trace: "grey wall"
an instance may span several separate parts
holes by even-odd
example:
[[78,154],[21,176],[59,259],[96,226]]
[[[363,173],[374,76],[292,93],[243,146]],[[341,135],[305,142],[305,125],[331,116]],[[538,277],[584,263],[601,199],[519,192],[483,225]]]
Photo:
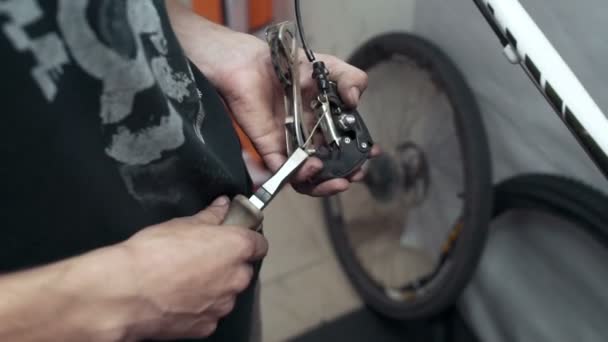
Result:
[[[491,140],[496,179],[501,179],[516,172],[529,171],[559,172],[579,177],[608,190],[608,184],[591,163],[577,143],[519,68],[506,62],[496,38],[478,12],[471,0],[418,0],[415,15],[415,31],[439,44],[457,63],[465,72],[469,81],[474,88],[482,109]],[[522,2],[582,81],[603,110],[608,112],[608,42],[605,25],[605,16],[608,12],[608,3],[604,0],[582,0],[578,1],[558,0],[527,0]]]
[[[354,48],[373,36],[381,32],[398,29],[403,30],[412,30],[414,22],[413,20],[415,0],[385,0],[373,1],[351,0],[301,0],[302,19],[309,43],[315,51],[332,54],[345,59],[352,52]],[[293,0],[275,0],[275,17],[279,20],[293,20]]]
[[[492,233],[479,271],[460,304],[483,341],[608,341],[608,297],[605,284],[608,280],[607,253],[575,226],[545,215],[528,212],[516,212],[492,224]],[[542,171],[574,176],[607,191],[608,184],[519,68],[507,63],[495,38],[470,0],[422,0],[417,2],[415,16],[415,31],[437,43],[450,54],[464,71],[478,98],[490,138],[496,180],[527,171]],[[608,40],[605,17],[608,13],[608,3],[604,0],[523,0],[523,4],[571,66],[604,112],[608,112]]]

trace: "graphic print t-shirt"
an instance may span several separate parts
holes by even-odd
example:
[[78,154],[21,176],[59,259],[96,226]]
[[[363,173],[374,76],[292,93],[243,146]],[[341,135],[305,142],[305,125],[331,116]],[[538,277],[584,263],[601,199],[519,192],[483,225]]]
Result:
[[[197,70],[188,63],[171,29],[162,1],[130,0],[0,0],[0,113],[0,186],[2,190],[0,240],[0,274],[51,262],[124,240],[146,226],[198,212],[219,196],[250,192],[250,183],[241,156],[240,147],[230,121],[215,90]],[[209,340],[242,342],[248,334],[251,289],[240,298],[235,312],[221,323],[215,336]]]

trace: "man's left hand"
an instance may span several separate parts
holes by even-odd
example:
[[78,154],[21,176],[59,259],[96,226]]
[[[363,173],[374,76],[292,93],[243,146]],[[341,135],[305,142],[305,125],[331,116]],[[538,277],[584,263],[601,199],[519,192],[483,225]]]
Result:
[[[202,41],[197,45],[189,44],[185,47],[188,56],[210,80],[220,92],[241,128],[249,137],[268,168],[274,173],[286,160],[286,152],[284,127],[285,109],[283,97],[283,90],[272,66],[269,48],[265,42],[251,35],[235,32],[217,25],[208,23],[207,35],[199,36]],[[333,56],[316,54],[318,60],[324,61],[330,73],[330,79],[337,82],[340,95],[348,107],[356,107],[367,85],[367,75],[362,71]],[[326,196],[347,190],[351,182],[361,180],[364,175],[362,170],[355,171],[348,179],[333,179],[312,187],[308,181],[324,167],[320,159],[312,156],[292,179],[292,185],[300,192],[315,196]],[[317,92],[312,75],[312,65],[306,60],[302,51],[300,61],[301,85],[304,105],[310,102]],[[372,157],[380,152],[376,146],[372,151]]]

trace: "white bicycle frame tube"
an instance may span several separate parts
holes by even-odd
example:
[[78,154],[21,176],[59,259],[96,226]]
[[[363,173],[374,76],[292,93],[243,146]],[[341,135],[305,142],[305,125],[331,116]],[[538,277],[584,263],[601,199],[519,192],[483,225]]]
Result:
[[598,106],[566,63],[523,7],[518,0],[473,0],[477,5],[498,35],[505,48],[504,53],[511,63],[520,64],[554,109],[563,120],[604,174],[608,178],[608,119]]

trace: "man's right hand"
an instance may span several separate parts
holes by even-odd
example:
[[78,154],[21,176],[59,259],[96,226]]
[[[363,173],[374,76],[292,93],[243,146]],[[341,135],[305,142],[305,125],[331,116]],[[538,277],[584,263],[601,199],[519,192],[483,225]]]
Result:
[[168,339],[194,337],[205,337],[213,333],[219,320],[232,311],[237,295],[248,287],[253,275],[252,262],[262,259],[266,255],[268,247],[266,239],[260,234],[243,227],[233,226],[219,226],[227,212],[229,202],[227,198],[219,198],[208,208],[191,217],[179,218],[144,229],[122,244],[130,259],[125,261],[129,266],[129,276],[133,281],[135,297],[140,304],[141,318],[131,326],[128,333],[137,339],[144,338]]
[[76,341],[137,341],[147,339],[173,339],[208,336],[213,333],[219,320],[232,310],[237,295],[249,286],[253,274],[252,263],[264,257],[267,251],[267,242],[263,236],[244,227],[220,225],[228,209],[228,199],[217,200],[209,207],[194,216],[176,219],[144,229],[126,241],[48,265],[9,274],[0,274],[0,341]]

